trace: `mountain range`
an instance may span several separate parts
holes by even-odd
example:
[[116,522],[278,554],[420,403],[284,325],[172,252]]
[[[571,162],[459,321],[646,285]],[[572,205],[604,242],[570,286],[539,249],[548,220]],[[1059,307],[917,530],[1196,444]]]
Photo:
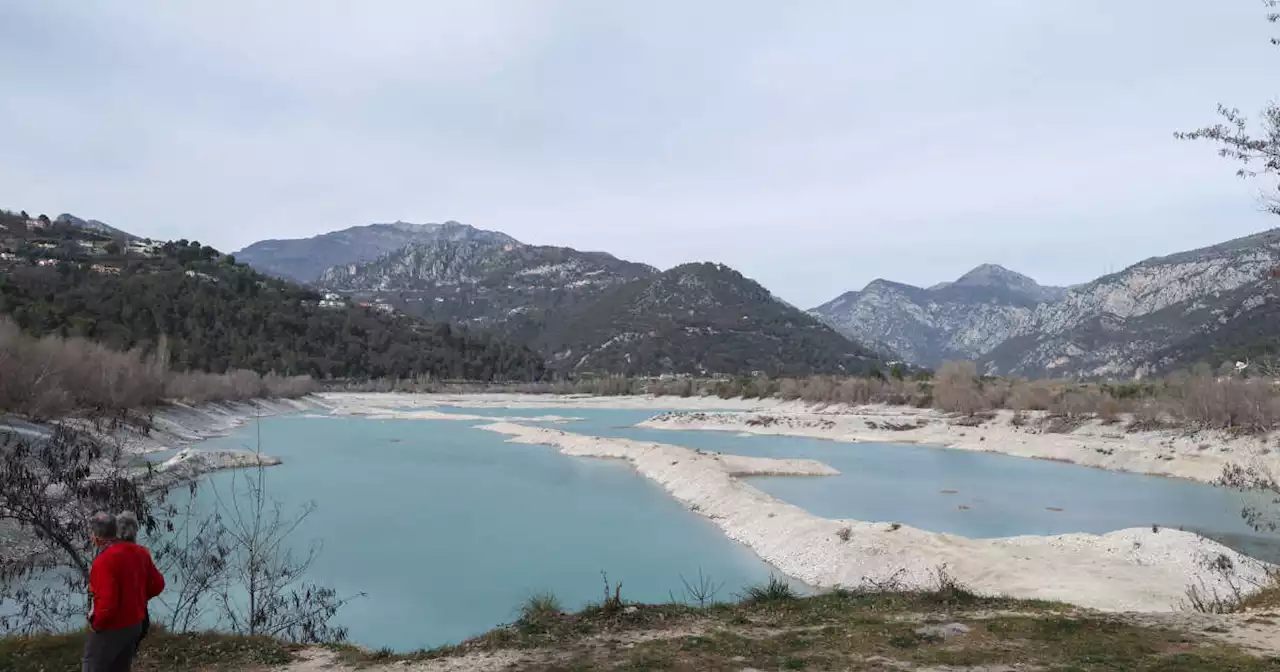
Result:
[[845,335],[923,366],[936,367],[946,360],[976,359],[1016,333],[1040,304],[1060,299],[1068,291],[1063,288],[1041,286],[1028,277],[991,264],[983,264],[955,281],[925,288],[879,279],[872,281],[863,290],[848,292],[812,310],[813,314]]
[[1280,263],[1280,230],[1271,230],[1208,247],[1145,260],[1123,270],[1071,288],[1042,287],[1029,278],[997,266],[983,265],[956,281],[925,289],[876,279],[860,292],[848,292],[810,312],[852,338],[899,352],[906,360],[933,367],[948,359],[975,359],[987,374],[1033,377],[1130,377],[1166,372],[1203,362],[1215,366],[1225,361],[1277,352],[1276,338],[1268,334],[1279,324],[1274,306],[1276,288],[1270,272]]
[[877,353],[843,336],[814,317],[776,298],[759,284],[720,264],[688,264],[664,271],[603,253],[524,244],[507,235],[450,222],[442,225],[371,225],[299,240],[275,240],[255,243],[234,255],[266,273],[295,278],[310,277],[316,287],[362,300],[384,301],[415,317],[485,329],[545,354],[553,371],[563,374],[620,373],[631,375],[687,374],[794,374],[864,372],[879,365]]
[[351,228],[306,239],[262,241],[235,254],[266,273],[303,280],[323,289],[359,298],[386,301],[412,315],[487,329],[542,352],[559,372],[684,373],[802,373],[864,370],[890,358],[933,369],[948,360],[974,360],[985,374],[1033,377],[1139,377],[1191,366],[1280,352],[1280,340],[1270,335],[1280,320],[1271,270],[1280,264],[1280,230],[1268,231],[1208,247],[1142,261],[1118,272],[1072,287],[1043,286],[1027,276],[993,264],[980,265],[954,281],[925,288],[879,279],[803,313],[732,269],[716,264],[691,264],[664,271],[604,253],[524,244],[505,234],[455,223],[417,225],[398,222]]
[[308,238],[283,240],[271,239],[256,242],[234,253],[236,258],[267,274],[304,283],[316,282],[327,269],[336,266],[373,260],[411,244],[450,241],[458,242],[471,240],[504,244],[517,241],[499,232],[484,231],[452,221],[441,224],[416,224],[398,221],[393,223],[380,223],[353,227]]

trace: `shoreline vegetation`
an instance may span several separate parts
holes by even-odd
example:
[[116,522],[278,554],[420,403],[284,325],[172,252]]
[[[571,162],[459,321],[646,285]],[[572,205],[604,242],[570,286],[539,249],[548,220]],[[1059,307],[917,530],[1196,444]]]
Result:
[[9,318],[0,318],[0,414],[14,415],[37,422],[63,419],[81,413],[121,416],[134,416],[173,402],[193,406],[218,402],[239,402],[257,399],[297,399],[316,391],[315,381],[308,376],[283,376],[236,370],[220,374],[176,370],[170,367],[164,344],[149,353],[140,350],[118,351],[81,337],[46,336],[37,338],[24,334]]
[[802,402],[812,406],[855,406],[878,405],[930,409],[961,416],[981,417],[992,412],[1040,413],[1063,426],[1091,419],[1115,425],[1130,431],[1179,428],[1216,429],[1242,435],[1264,433],[1280,427],[1280,383],[1271,378],[1246,377],[1233,371],[1216,374],[1206,366],[1150,380],[1120,381],[1029,380],[982,376],[971,361],[946,362],[936,373],[922,372],[909,376],[900,368],[867,376],[770,377],[766,376],[714,377],[673,376],[653,378],[606,376],[560,381],[497,383],[440,380],[430,377],[360,381],[319,381],[320,391],[338,393],[396,393],[448,395],[647,396],[668,398],[770,400]]

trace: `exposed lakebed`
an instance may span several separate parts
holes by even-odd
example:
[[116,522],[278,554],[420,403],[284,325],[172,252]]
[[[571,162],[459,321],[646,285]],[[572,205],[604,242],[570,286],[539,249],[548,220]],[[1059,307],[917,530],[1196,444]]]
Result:
[[[483,421],[383,420],[359,417],[319,418],[293,416],[267,419],[204,445],[212,447],[254,447],[259,428],[264,452],[283,458],[285,465],[268,472],[273,495],[294,506],[313,499],[320,507],[298,532],[299,543],[322,537],[327,545],[310,576],[347,594],[368,593],[344,609],[340,618],[360,645],[406,649],[452,642],[513,619],[518,602],[536,591],[551,590],[571,609],[601,596],[601,570],[623,585],[623,596],[642,601],[664,601],[700,570],[725,583],[721,598],[768,576],[770,567],[622,462],[568,457],[549,449],[505,443],[502,436],[472,429]],[[582,419],[554,426],[580,434],[653,441],[741,455],[817,459],[843,472],[832,477],[753,477],[754,486],[823,517],[893,521],[928,530],[978,537],[1108,531],[1155,524],[1195,530],[1262,557],[1275,556],[1272,541],[1252,534],[1239,518],[1240,498],[1232,493],[1191,482],[1104,471],[1051,462],[916,446],[837,443],[789,437],[746,437],[723,433],[632,428],[653,411],[585,409],[522,410],[439,408],[444,411],[514,419],[557,413]],[[224,472],[211,478],[223,486],[233,475]]]

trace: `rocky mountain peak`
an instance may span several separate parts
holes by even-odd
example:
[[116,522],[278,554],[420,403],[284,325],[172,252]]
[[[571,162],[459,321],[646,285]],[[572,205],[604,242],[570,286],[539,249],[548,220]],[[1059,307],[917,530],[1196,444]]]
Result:
[[884,351],[898,353],[909,362],[935,367],[945,360],[975,358],[1005,340],[1027,320],[1036,306],[1065,294],[1065,289],[1041,286],[1030,278],[995,264],[982,264],[955,280],[924,288],[879,278],[870,282],[861,291],[845,293],[835,299],[812,310],[813,314],[848,337]]
[[419,224],[398,220],[394,222],[356,226],[307,238],[262,240],[234,253],[236,257],[263,272],[280,277],[308,283],[316,281],[327,268],[375,260],[384,255],[412,244],[428,244],[438,240],[486,242],[500,244],[517,244],[515,239],[500,232],[483,230],[451,220],[441,224]]
[[951,284],[956,285],[985,286],[1009,286],[1033,285],[1037,283],[1029,277],[1010,270],[997,264],[985,263],[973,268]]
[[1065,288],[1043,286],[1037,283],[1034,279],[996,264],[984,263],[967,272],[954,282],[934,287],[930,290],[940,290],[947,287],[958,288],[985,288],[1006,291],[1022,295],[1037,301],[1046,301],[1059,299],[1066,292]]

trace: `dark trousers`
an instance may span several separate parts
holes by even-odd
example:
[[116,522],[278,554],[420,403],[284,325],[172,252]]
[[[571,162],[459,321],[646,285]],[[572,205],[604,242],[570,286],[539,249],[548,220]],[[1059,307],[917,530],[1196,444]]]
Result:
[[130,627],[113,630],[107,630],[89,633],[85,643],[82,672],[129,672],[142,630],[142,623]]

